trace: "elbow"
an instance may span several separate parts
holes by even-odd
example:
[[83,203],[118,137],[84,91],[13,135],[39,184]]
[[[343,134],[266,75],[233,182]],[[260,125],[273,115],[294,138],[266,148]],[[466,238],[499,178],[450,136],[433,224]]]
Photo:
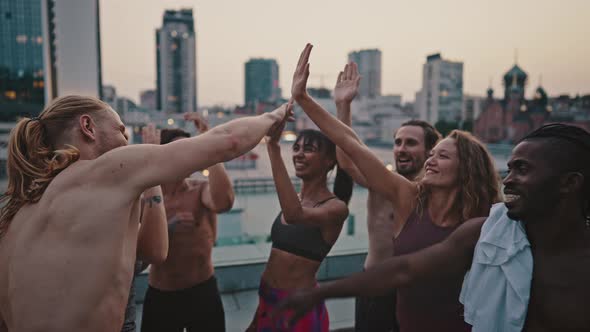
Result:
[[227,193],[223,199],[220,199],[220,202],[216,202],[215,207],[212,212],[218,213],[222,213],[230,211],[232,209],[235,197],[233,191],[232,191],[228,193]]
[[218,213],[223,213],[227,212],[231,210],[233,206],[233,204],[229,203],[231,204],[227,204],[217,207],[214,212],[220,214]]
[[239,156],[241,151],[240,147],[240,143],[243,139],[239,134],[229,129],[221,127],[212,128],[208,133],[215,136],[217,141],[223,142],[220,146],[219,152],[217,154],[218,158],[215,158],[215,163],[228,161],[233,159]]
[[168,250],[162,250],[157,253],[153,254],[151,258],[150,264],[152,264],[156,265],[164,263],[166,261],[168,252],[166,251]]

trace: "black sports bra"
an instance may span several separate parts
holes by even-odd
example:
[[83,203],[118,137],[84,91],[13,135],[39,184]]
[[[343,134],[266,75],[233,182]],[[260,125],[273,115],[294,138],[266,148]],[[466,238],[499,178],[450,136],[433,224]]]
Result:
[[[276,218],[272,225],[271,232],[272,247],[299,256],[320,262],[327,256],[333,244],[327,243],[323,238],[320,227],[300,224],[285,224],[281,221],[282,211]],[[319,206],[328,201],[337,197],[334,196],[315,204],[314,207]]]

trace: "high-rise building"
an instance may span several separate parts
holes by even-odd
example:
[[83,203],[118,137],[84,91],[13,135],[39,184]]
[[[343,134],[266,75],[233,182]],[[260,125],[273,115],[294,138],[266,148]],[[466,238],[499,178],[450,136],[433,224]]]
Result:
[[197,111],[196,58],[196,39],[192,9],[182,9],[180,10],[165,10],[162,27],[156,30],[157,89],[156,108],[169,113],[180,113]]
[[427,60],[423,67],[423,73],[422,88],[416,95],[416,107],[421,119],[433,124],[441,120],[449,122],[456,122],[461,120],[461,115],[463,107],[463,63],[444,60],[439,53],[427,56]]
[[281,98],[281,90],[279,86],[279,69],[276,60],[272,59],[268,59],[254,58],[245,63],[245,104],[249,104],[257,102],[275,102]]
[[156,98],[157,92],[154,90],[149,89],[151,90],[145,90],[140,92],[140,106],[149,110],[155,110],[156,108]]
[[362,98],[373,98],[381,95],[381,76],[382,64],[381,57],[382,59],[381,51],[377,49],[368,49],[366,50],[355,51],[348,54],[348,62],[353,61],[358,65],[359,73],[362,77],[359,88],[358,96]]
[[45,84],[43,66],[43,38],[41,14],[41,1],[35,0],[0,0],[0,121],[12,121],[18,116],[34,116],[42,110],[44,105],[44,90]]
[[43,38],[45,92],[46,102],[63,95],[76,94],[101,98],[102,91],[99,4],[99,0],[40,0],[41,4],[43,31]]

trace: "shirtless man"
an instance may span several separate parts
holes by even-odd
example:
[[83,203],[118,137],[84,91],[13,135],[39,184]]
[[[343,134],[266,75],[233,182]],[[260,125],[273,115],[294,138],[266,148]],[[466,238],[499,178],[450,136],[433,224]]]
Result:
[[108,104],[91,97],[67,96],[53,100],[37,118],[21,120],[11,132],[8,149],[8,187],[0,217],[0,324],[11,332],[30,331],[120,331],[128,296],[136,253],[139,214],[140,208],[139,197],[143,191],[162,183],[172,183],[185,178],[193,172],[236,157],[257,145],[269,130],[280,123],[286,114],[285,104],[272,112],[258,116],[238,119],[217,127],[203,135],[165,145],[140,144],[127,146],[124,124]]
[[[590,133],[569,125],[554,124],[545,126],[526,136],[514,149],[508,165],[509,173],[504,180],[507,212],[507,217],[524,222],[533,257],[532,280],[524,331],[590,331],[590,282],[590,177]],[[382,294],[391,289],[407,285],[425,276],[434,276],[461,270],[466,272],[471,267],[473,252],[485,219],[479,218],[465,222],[444,241],[415,253],[389,259],[371,269],[344,279],[326,284],[315,290],[301,292],[285,302],[281,308],[295,309],[299,315],[326,298]],[[503,311],[510,308],[497,308]]]
[[[212,248],[215,242],[217,227],[217,214],[230,210],[235,199],[231,181],[225,171],[223,164],[219,163],[209,167],[208,181],[187,178],[175,182],[162,185],[166,210],[170,231],[170,245],[168,257],[162,264],[152,265],[149,276],[149,287],[144,300],[141,331],[181,331],[186,328],[188,332],[195,331],[225,331],[224,311],[214,275],[214,270],[211,258]],[[163,129],[160,143],[165,144],[190,137],[189,134],[179,129]],[[207,123],[196,113],[186,113],[185,120],[193,121],[199,132],[203,134],[209,130]]]
[[[395,134],[393,153],[397,172],[409,180],[414,180],[421,170],[430,151],[440,139],[440,135],[436,129],[426,122],[418,120],[412,120],[402,124]],[[394,222],[392,204],[387,198],[369,189],[367,204],[367,223],[369,243],[368,253],[363,267],[367,269],[393,256],[393,240],[400,232],[403,224]],[[395,289],[386,294],[381,296],[367,297],[357,297],[355,303],[355,331],[360,332],[370,331],[375,332],[398,331],[395,315],[395,308],[396,302]],[[338,119],[348,126],[351,127],[351,103],[357,94],[359,81],[341,80],[344,72],[340,72],[334,92],[334,97],[337,108]],[[362,186],[367,187],[365,178],[355,165],[341,149],[337,148],[338,165],[351,175],[354,181]],[[345,70],[356,70],[356,62],[346,65]]]

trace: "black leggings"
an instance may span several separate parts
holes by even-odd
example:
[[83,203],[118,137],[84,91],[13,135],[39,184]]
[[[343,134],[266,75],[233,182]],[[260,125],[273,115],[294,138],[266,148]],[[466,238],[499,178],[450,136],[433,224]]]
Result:
[[186,328],[188,332],[205,331],[218,332],[225,332],[225,326],[224,311],[215,276],[204,282],[187,289],[172,291],[161,291],[150,286],[147,291],[144,302],[141,326],[141,332],[181,332]]

